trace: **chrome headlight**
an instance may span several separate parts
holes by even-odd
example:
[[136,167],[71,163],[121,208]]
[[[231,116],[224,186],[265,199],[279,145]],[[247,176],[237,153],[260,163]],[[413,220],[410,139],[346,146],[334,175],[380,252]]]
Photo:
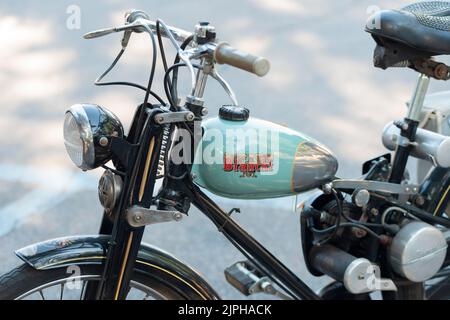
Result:
[[124,133],[123,127],[120,121],[115,115],[105,108],[92,104],[76,104],[66,112],[64,124],[64,142],[69,156],[76,166],[83,170],[89,170],[94,169],[108,162],[111,158],[111,152],[109,148],[109,137],[123,137]]

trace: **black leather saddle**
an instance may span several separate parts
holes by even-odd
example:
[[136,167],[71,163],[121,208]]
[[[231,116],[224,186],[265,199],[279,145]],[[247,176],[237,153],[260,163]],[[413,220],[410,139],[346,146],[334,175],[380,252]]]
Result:
[[409,63],[417,70],[414,66],[419,62],[429,59],[434,56],[450,54],[450,2],[436,1],[425,1],[409,5],[399,10],[383,10],[376,13],[370,17],[366,26],[366,31],[372,35],[378,45],[375,51],[374,60],[375,66],[385,69],[389,67],[396,66]]

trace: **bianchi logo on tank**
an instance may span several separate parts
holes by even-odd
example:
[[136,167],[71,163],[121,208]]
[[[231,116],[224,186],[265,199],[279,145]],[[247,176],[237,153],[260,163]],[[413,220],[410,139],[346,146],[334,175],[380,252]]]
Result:
[[228,155],[230,154],[225,154],[223,159],[224,163],[223,167],[225,172],[240,172],[242,178],[246,178],[251,177],[256,178],[259,172],[273,172],[273,158],[271,154],[236,154]]

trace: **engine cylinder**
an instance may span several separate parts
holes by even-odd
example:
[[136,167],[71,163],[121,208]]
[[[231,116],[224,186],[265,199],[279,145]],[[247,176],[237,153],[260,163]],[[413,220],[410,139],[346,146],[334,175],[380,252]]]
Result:
[[366,293],[373,290],[369,287],[370,281],[369,277],[373,276],[373,266],[371,262],[364,258],[358,258],[338,248],[331,245],[323,245],[312,249],[309,256],[312,266],[320,272],[329,276],[336,280],[342,282],[348,291],[354,294]]

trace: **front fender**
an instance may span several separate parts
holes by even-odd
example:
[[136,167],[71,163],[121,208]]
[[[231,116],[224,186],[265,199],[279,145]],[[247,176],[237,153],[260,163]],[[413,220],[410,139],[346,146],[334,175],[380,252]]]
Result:
[[[49,240],[31,245],[16,251],[15,254],[22,260],[37,270],[45,270],[69,266],[75,264],[102,264],[106,257],[110,236],[106,235],[94,235],[92,236],[73,236]],[[203,298],[207,300],[216,300],[221,299],[212,287],[192,268],[171,255],[156,247],[142,243],[140,248],[136,262],[136,264],[142,264],[153,269],[163,272],[179,281],[181,281],[197,293]]]

